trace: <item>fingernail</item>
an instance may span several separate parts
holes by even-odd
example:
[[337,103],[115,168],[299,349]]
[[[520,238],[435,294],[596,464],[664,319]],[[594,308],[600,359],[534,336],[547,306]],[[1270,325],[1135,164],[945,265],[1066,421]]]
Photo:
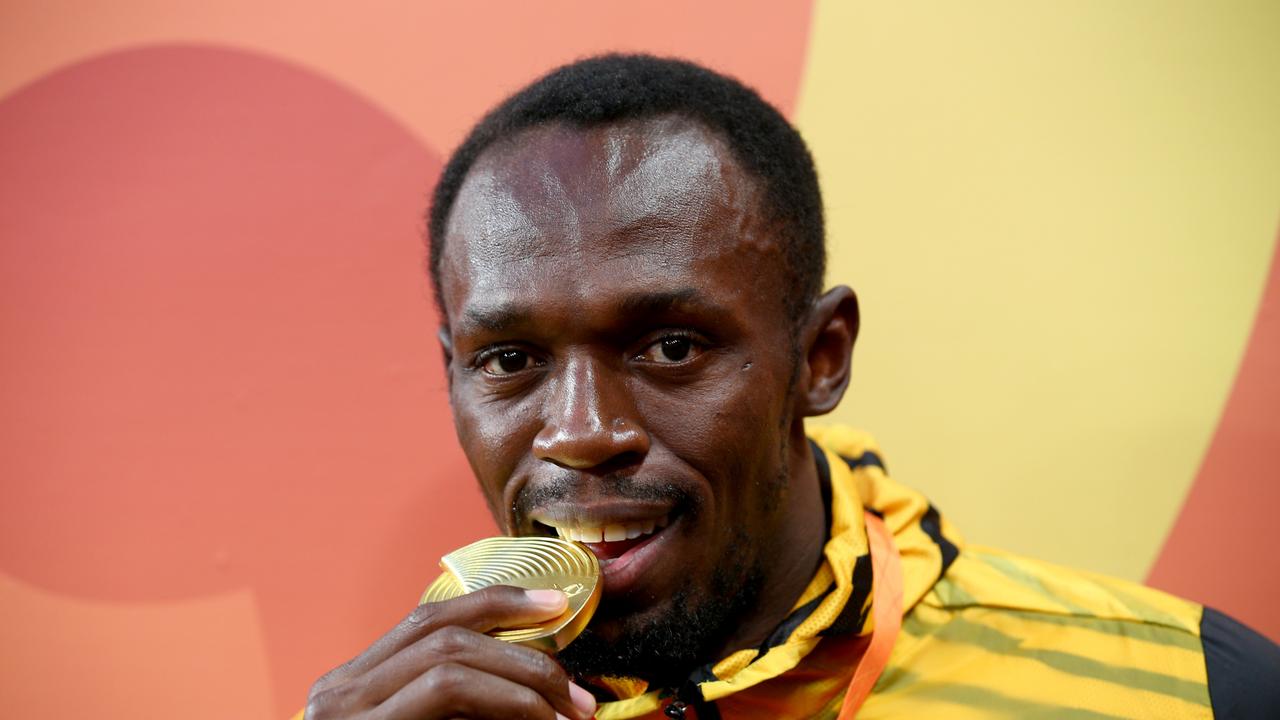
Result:
[[595,699],[589,691],[570,681],[569,689],[571,700],[576,708],[580,709],[588,718],[594,714],[597,704]]
[[530,603],[540,608],[548,611],[561,610],[567,605],[567,598],[565,594],[559,590],[545,589],[537,589],[535,590],[525,590],[526,597]]

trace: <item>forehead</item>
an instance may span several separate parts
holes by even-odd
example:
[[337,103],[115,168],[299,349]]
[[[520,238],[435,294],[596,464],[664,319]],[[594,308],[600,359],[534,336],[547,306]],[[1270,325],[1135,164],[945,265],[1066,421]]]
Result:
[[699,123],[674,115],[584,129],[555,125],[532,128],[487,149],[471,169],[457,197],[446,230],[441,276],[447,311],[452,318],[470,298],[504,301],[549,283],[590,293],[603,283],[660,286],[665,282],[682,283],[678,276],[752,272],[752,266],[778,267],[782,253],[762,219],[763,194],[756,179],[743,171],[722,139]]

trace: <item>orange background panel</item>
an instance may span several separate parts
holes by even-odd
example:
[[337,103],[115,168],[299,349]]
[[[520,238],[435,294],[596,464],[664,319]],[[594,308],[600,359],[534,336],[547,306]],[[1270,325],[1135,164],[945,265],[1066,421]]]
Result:
[[89,0],[53,0],[5,4],[5,30],[1,30],[0,95],[61,66],[93,54],[150,43],[191,42],[222,44],[268,52],[292,60],[354,88],[401,120],[422,139],[447,152],[485,109],[539,73],[580,56],[608,51],[640,50],[688,57],[746,78],[767,99],[787,111],[794,107],[809,29],[809,2],[744,1],[608,3],[561,0],[533,3],[370,2],[358,8],[339,2],[224,0],[214,3],[177,3],[160,0],[128,0],[106,4]]
[[174,602],[116,604],[77,599],[40,590],[0,573],[0,604],[9,620],[0,624],[0,677],[6,718],[188,718],[196,720],[269,720],[278,716],[273,708],[266,648],[262,645],[261,620],[252,594],[248,590]]

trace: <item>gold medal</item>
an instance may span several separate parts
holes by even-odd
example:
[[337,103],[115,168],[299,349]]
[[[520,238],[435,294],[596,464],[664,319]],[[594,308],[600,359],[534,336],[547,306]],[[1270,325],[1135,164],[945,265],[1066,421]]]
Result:
[[549,652],[555,652],[565,647],[584,630],[599,602],[601,591],[599,563],[595,555],[576,542],[550,537],[494,537],[480,540],[450,553],[441,559],[440,566],[445,572],[423,592],[420,603],[444,601],[492,585],[509,585],[527,589],[554,589],[565,592],[569,606],[561,616],[532,626],[494,630],[488,633],[495,638]]

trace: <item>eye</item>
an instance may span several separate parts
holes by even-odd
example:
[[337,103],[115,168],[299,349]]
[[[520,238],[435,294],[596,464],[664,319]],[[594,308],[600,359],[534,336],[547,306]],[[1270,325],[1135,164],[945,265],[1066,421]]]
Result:
[[507,375],[519,372],[533,366],[534,362],[529,353],[514,349],[504,349],[496,352],[485,358],[481,366],[482,370],[491,375]]
[[680,335],[671,335],[662,338],[648,346],[635,360],[658,364],[675,364],[683,362],[695,357],[700,353],[701,349],[693,339]]

